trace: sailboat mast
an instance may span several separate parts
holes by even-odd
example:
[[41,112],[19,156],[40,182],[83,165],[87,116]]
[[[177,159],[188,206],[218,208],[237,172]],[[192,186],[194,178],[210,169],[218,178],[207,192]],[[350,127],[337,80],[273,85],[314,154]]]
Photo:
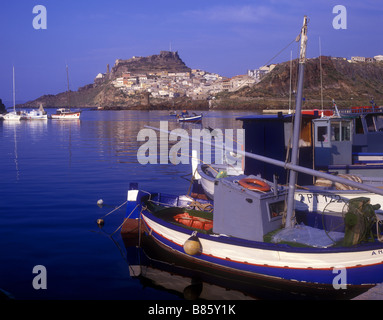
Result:
[[15,74],[14,65],[13,68],[13,106],[14,112],[16,112],[15,105]]
[[[293,136],[292,142],[291,163],[293,165],[297,165],[299,157],[299,142],[301,127],[301,114],[302,106],[303,90],[304,70],[306,59],[307,31],[307,16],[304,16],[303,22],[303,26],[301,30],[301,37],[300,54],[299,61],[298,80],[296,100],[296,107],[294,119]],[[291,169],[289,177],[289,184],[287,202],[286,224],[285,225],[286,228],[294,226],[294,214],[293,216],[294,208],[294,203],[295,187],[297,179],[297,171]]]
[[67,63],[66,65],[66,69],[67,81],[67,94],[68,96],[67,95],[68,102],[67,100],[68,106],[69,108],[70,106],[70,97],[69,82],[68,67]]

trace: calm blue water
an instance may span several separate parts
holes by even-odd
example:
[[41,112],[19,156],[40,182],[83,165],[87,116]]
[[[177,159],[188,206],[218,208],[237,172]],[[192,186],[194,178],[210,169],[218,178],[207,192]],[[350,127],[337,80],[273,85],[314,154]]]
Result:
[[[137,133],[146,125],[159,127],[159,120],[169,121],[169,130],[180,127],[189,131],[200,126],[193,124],[180,125],[164,111],[83,111],[81,121],[20,121],[20,123],[0,122],[0,288],[10,293],[17,299],[180,299],[175,293],[145,286],[138,280],[130,276],[129,266],[125,257],[125,249],[119,233],[109,236],[121,223],[125,212],[124,207],[105,218],[105,227],[100,231],[95,221],[124,202],[129,182],[138,182],[142,189],[174,193],[186,192],[189,185],[183,176],[191,172],[190,165],[140,165],[137,160],[137,149],[144,142],[137,142]],[[203,127],[209,126],[213,128],[241,128],[242,122],[234,120],[236,116],[250,113],[238,112],[218,112],[204,112]],[[47,272],[47,289],[34,290],[32,282],[36,275],[31,272],[35,265],[43,265]],[[98,199],[103,199],[106,206],[99,208],[96,203]]]

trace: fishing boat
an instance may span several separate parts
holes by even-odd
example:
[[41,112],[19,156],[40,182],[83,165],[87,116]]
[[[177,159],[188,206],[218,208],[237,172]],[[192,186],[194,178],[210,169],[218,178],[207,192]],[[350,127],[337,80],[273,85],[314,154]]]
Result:
[[373,99],[371,101],[371,106],[352,107],[352,108],[340,110],[339,115],[344,118],[348,118],[352,120],[353,143],[352,156],[353,154],[353,160],[355,164],[360,164],[379,165],[383,164],[383,148],[381,143],[383,136],[383,108],[376,105]]
[[47,112],[46,112],[42,106],[41,104],[38,110],[32,110],[22,115],[22,119],[27,120],[47,120],[48,118]]
[[193,115],[186,114],[182,114],[179,116],[177,116],[177,121],[179,122],[183,122],[200,123],[202,120],[203,115],[202,113],[198,115],[195,113],[191,114]]
[[15,71],[13,66],[13,111],[11,112],[9,112],[3,115],[3,120],[8,121],[18,121],[22,118],[21,117],[20,113],[16,112],[15,103]]
[[214,199],[214,184],[216,179],[220,179],[229,176],[238,176],[244,174],[242,156],[236,153],[232,152],[226,152],[224,159],[223,164],[214,164],[202,163],[197,158],[197,161],[192,161],[192,170],[194,182],[193,183],[193,189],[197,189],[199,187],[195,184],[199,183],[203,190],[204,194],[210,199]]
[[[295,121],[293,128],[291,162],[285,162],[245,151],[244,156],[289,170],[288,186],[280,186],[276,180],[267,180],[258,176],[250,175],[217,179],[214,186],[214,201],[152,193],[140,190],[136,185],[132,185],[128,193],[126,221],[134,221],[139,225],[138,229],[153,239],[157,244],[171,255],[207,269],[214,273],[223,273],[251,281],[257,280],[286,286],[294,290],[310,290],[343,294],[343,289],[357,292],[365,290],[383,281],[383,246],[379,224],[375,211],[380,207],[364,197],[349,202],[349,206],[341,212],[330,212],[320,220],[306,216],[294,216],[297,173],[306,174],[359,188],[366,191],[383,195],[383,190],[369,185],[346,179],[299,165],[298,161],[301,119],[301,110],[307,35],[307,19],[305,15],[300,37],[301,43],[299,63]],[[330,232],[326,225],[337,225],[342,221],[342,227]],[[193,222],[203,218],[199,224]],[[376,233],[372,232],[376,222]],[[213,206],[213,211],[207,209]]]
[[81,111],[72,111],[68,108],[58,108],[56,111],[56,113],[50,115],[51,119],[56,120],[73,120],[80,119]]

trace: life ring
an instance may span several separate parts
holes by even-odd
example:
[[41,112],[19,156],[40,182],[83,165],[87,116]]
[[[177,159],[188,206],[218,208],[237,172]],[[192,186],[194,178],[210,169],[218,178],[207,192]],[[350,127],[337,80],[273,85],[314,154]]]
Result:
[[258,179],[248,178],[244,178],[238,181],[238,183],[243,187],[249,190],[255,191],[259,191],[266,192],[270,191],[270,187],[267,183],[263,181]]

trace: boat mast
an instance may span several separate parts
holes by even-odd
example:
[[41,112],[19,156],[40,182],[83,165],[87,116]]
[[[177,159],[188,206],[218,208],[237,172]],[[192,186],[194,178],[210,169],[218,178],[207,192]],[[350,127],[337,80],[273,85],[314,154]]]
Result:
[[67,90],[68,94],[67,92],[68,96],[67,98],[68,100],[68,109],[70,106],[70,97],[69,82],[68,67],[67,63],[66,65],[66,69],[67,81],[67,86],[68,90],[67,88],[68,92]]
[[16,113],[15,104],[15,74],[14,65],[13,68],[13,108],[15,113]]
[[[296,99],[296,107],[294,119],[293,136],[292,144],[291,161],[291,165],[298,165],[299,153],[299,142],[301,127],[301,114],[302,104],[303,90],[304,70],[306,58],[307,32],[307,16],[304,16],[303,22],[303,26],[301,30],[300,40],[301,38],[299,63],[298,78],[297,92]],[[286,228],[294,226],[294,199],[295,189],[297,178],[297,171],[291,169],[289,177],[289,182],[287,202],[287,206],[286,221],[285,226]]]

